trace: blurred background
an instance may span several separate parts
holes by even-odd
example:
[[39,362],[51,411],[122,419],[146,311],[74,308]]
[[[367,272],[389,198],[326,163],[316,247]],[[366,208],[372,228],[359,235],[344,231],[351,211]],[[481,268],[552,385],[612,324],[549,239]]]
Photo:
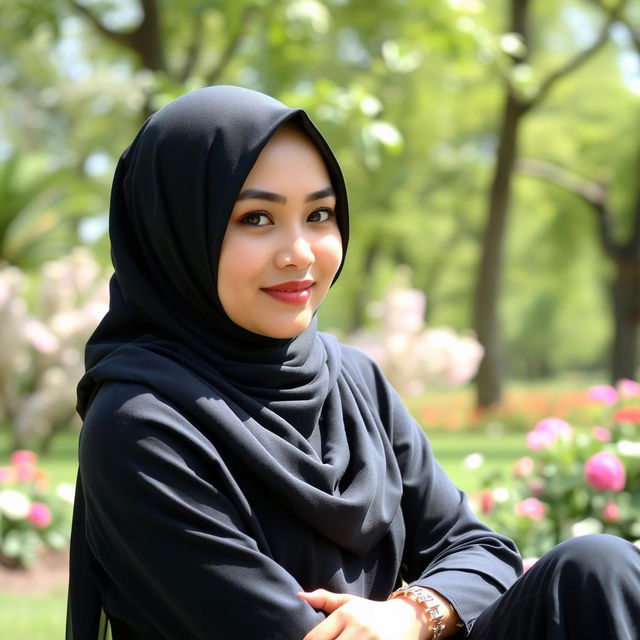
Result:
[[[82,346],[106,309],[110,263],[107,233],[109,190],[115,163],[144,120],[159,107],[187,91],[211,84],[236,84],[266,92],[293,106],[305,107],[330,142],[344,170],[349,188],[352,232],[346,268],[321,310],[320,324],[377,356],[421,423],[442,441],[442,458],[463,485],[469,480],[459,468],[460,457],[481,448],[488,432],[502,436],[505,460],[525,448],[521,433],[546,414],[572,418],[585,408],[587,386],[637,379],[640,290],[640,0],[2,0],[0,18],[0,455],[26,449],[37,452],[48,477],[41,485],[73,484],[78,423],[74,415],[75,385],[82,371]],[[61,594],[37,602],[19,590],[0,594],[0,622],[33,638],[52,638],[60,620]],[[16,621],[35,606],[45,612],[41,633]],[[469,433],[463,443],[448,436],[461,430]],[[10,475],[23,463],[6,465]]]

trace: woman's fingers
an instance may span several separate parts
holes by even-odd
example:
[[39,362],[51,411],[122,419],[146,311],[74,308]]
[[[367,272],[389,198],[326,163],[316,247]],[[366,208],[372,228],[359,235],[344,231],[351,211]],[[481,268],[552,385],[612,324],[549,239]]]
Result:
[[330,614],[348,602],[359,598],[349,594],[339,593],[335,593],[322,589],[318,589],[311,592],[299,592],[297,596],[304,600],[314,608]]
[[347,594],[334,593],[321,589],[311,592],[297,594],[312,606],[329,614],[327,618],[310,631],[303,640],[416,640],[424,635],[428,626],[427,617],[422,614],[422,610],[409,600],[401,598],[385,601],[374,601]]

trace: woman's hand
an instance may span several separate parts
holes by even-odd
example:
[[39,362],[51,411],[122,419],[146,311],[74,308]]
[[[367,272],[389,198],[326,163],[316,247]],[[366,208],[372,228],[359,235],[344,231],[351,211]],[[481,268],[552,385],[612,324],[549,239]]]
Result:
[[431,635],[428,617],[420,606],[404,598],[398,598],[386,601],[374,601],[347,594],[338,594],[321,589],[312,592],[297,594],[314,608],[330,614],[327,618],[308,633],[303,640],[427,640]]

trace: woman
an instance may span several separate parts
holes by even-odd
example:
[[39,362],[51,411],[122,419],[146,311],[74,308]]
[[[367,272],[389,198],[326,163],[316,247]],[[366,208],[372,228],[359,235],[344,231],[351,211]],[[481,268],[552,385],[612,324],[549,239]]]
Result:
[[[481,638],[540,638],[536,624],[547,624],[549,606],[537,602],[539,623],[527,618],[514,636],[525,603],[533,607],[536,592],[552,583],[575,551],[548,558],[503,596],[521,571],[514,545],[479,522],[434,459],[427,440],[376,367],[365,356],[316,331],[315,312],[342,267],[348,236],[346,191],[340,169],[325,141],[305,114],[256,92],[233,87],[211,87],[183,96],[151,117],[118,163],[112,193],[110,228],[114,266],[110,310],[86,346],[87,371],[78,388],[78,409],[83,418],[77,497],[74,514],[67,639],[102,639],[110,625],[114,640],[141,639],[436,639],[458,634]],[[636,549],[628,545],[623,554],[633,580],[639,575]],[[549,586],[555,603],[561,591]]]

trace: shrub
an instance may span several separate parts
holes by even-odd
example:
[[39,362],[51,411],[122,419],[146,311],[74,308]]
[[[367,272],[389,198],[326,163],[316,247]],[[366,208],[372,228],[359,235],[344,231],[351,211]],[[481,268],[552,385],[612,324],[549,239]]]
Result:
[[459,386],[470,380],[476,373],[484,352],[482,347],[472,334],[459,335],[448,327],[426,327],[424,320],[426,298],[424,292],[411,288],[408,284],[408,275],[400,273],[399,284],[389,290],[383,300],[375,305],[372,315],[376,317],[378,326],[372,329],[362,329],[348,338],[348,342],[360,348],[367,353],[378,363],[393,386],[401,393],[411,396],[417,396],[423,393],[426,386],[451,388]]
[[0,467],[0,561],[11,566],[26,567],[34,561],[43,548],[47,548],[59,551],[67,547],[69,540],[71,506],[73,502],[74,487],[69,484],[59,484],[52,491],[49,485],[46,472],[37,466],[38,459],[36,454],[27,450],[18,450],[13,453],[9,465]]
[[616,388],[605,386],[592,387],[587,394],[599,408],[599,424],[573,426],[561,418],[547,418],[537,423],[525,437],[531,454],[515,462],[510,479],[488,475],[481,491],[472,501],[482,518],[498,530],[514,539],[524,557],[537,557],[564,539],[586,533],[603,532],[614,534],[634,542],[640,538],[640,384],[625,379]]
[[0,411],[5,418],[13,440],[13,448],[45,447],[56,430],[68,427],[75,419],[75,387],[83,372],[82,350],[85,342],[107,309],[107,279],[87,249],[78,248],[62,259],[45,263],[35,278],[31,279],[15,266],[0,267],[0,322],[2,326],[0,337]]

